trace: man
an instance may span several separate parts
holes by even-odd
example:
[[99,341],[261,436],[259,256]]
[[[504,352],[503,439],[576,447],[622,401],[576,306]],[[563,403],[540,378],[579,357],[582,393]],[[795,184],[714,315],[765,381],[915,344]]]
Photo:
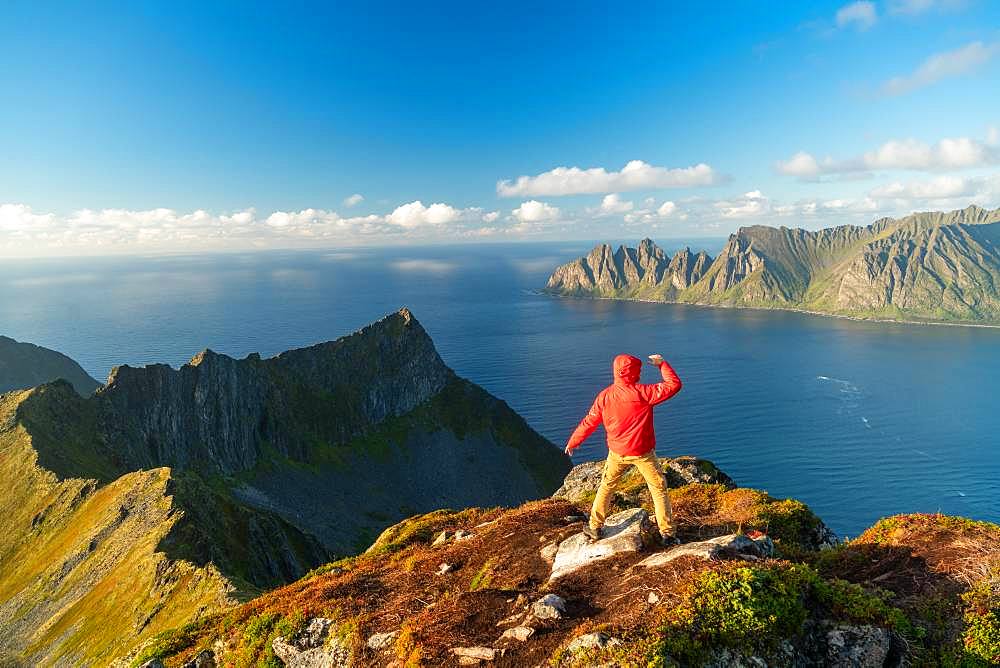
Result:
[[653,385],[639,384],[642,362],[638,358],[625,354],[616,356],[613,363],[614,382],[598,394],[590,410],[570,437],[564,452],[569,454],[589,437],[603,421],[605,427],[609,452],[598,491],[593,503],[589,523],[583,532],[592,540],[599,540],[613,495],[629,466],[635,466],[644,478],[652,497],[658,529],[665,545],[678,545],[666,483],[655,453],[655,439],[652,411],[653,406],[668,400],[680,391],[682,384],[672,367],[659,355],[650,355],[650,363],[659,368],[664,381]]

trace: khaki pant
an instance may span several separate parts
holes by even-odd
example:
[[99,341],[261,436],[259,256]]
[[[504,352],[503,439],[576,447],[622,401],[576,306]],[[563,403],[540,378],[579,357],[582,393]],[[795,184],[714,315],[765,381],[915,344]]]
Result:
[[590,526],[597,531],[603,527],[613,496],[629,466],[635,466],[643,477],[652,496],[657,524],[661,534],[672,537],[675,533],[671,507],[666,481],[654,451],[638,456],[622,456],[610,451],[604,468],[601,482],[592,506],[590,517]]

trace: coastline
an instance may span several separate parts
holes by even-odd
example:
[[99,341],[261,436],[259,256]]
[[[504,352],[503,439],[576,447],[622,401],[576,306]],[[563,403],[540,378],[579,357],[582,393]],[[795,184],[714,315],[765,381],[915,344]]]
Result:
[[883,318],[870,318],[791,307],[771,306],[742,306],[719,304],[711,304],[624,297],[607,297],[563,294],[542,289],[536,289],[535,294],[566,299],[613,301],[692,306],[696,307],[739,310],[766,311],[784,311],[831,318],[836,318],[860,322],[906,325],[917,325],[978,328],[1000,330],[1000,324],[992,324],[969,322],[958,322],[923,320],[902,320]]

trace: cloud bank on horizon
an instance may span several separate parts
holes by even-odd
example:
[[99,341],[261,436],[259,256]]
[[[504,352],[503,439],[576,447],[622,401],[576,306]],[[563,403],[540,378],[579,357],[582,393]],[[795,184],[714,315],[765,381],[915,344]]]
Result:
[[[699,8],[620,9],[612,22],[605,13],[582,7],[569,23],[559,12],[541,12],[531,27],[518,20],[516,8],[486,16],[473,11],[454,17],[451,28],[412,7],[374,22],[367,6],[257,13],[236,27],[210,12],[160,17],[156,41],[143,38],[151,28],[139,13],[40,16],[30,6],[0,10],[13,36],[0,44],[0,56],[12,66],[0,72],[0,85],[12,95],[0,115],[0,257],[481,241],[716,236],[748,223],[815,227],[868,223],[879,216],[1000,204],[1000,29],[1000,5],[979,0],[862,0],[803,4],[778,14],[745,0],[722,19]],[[304,39],[248,54],[227,47],[267,37],[276,19],[305,31],[352,24],[335,49]],[[196,65],[186,57],[199,35],[212,33],[218,20],[232,31]],[[39,29],[54,43],[47,67],[33,56]],[[76,68],[78,82],[55,76],[61,64]],[[703,37],[722,30],[732,37],[723,45]],[[121,43],[96,38],[103,34],[128,35]],[[455,60],[464,47],[479,57]],[[346,74],[362,65],[365,77]],[[377,48],[395,42],[399,52]]]

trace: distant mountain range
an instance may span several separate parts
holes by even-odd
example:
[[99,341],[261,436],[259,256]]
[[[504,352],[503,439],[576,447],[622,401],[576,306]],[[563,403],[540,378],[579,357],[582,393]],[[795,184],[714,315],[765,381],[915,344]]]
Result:
[[165,365],[114,368],[106,385],[85,399],[63,380],[0,396],[0,574],[0,665],[107,665],[161,630],[228,607],[267,588],[292,581],[321,564],[366,549],[385,527],[412,515],[448,507],[513,505],[554,492],[570,467],[568,457],[532,429],[507,404],[458,376],[442,362],[427,332],[405,308],[347,337],[265,359],[253,354],[242,361],[206,350],[178,370]]
[[561,295],[644,300],[725,306],[798,309],[852,317],[909,321],[1000,324],[1000,209],[988,210],[972,206],[957,211],[917,213],[899,219],[883,218],[866,227],[844,226],[813,231],[780,227],[755,226],[743,228],[731,236],[718,257],[683,249],[670,258],[651,239],[644,239],[637,248],[597,246],[590,254],[556,268],[549,279],[545,291]]
[[0,336],[0,392],[29,388],[60,379],[68,381],[78,393],[85,396],[90,394],[99,387],[100,383],[88,375],[78,363],[61,353],[29,343],[23,343],[5,336]]

